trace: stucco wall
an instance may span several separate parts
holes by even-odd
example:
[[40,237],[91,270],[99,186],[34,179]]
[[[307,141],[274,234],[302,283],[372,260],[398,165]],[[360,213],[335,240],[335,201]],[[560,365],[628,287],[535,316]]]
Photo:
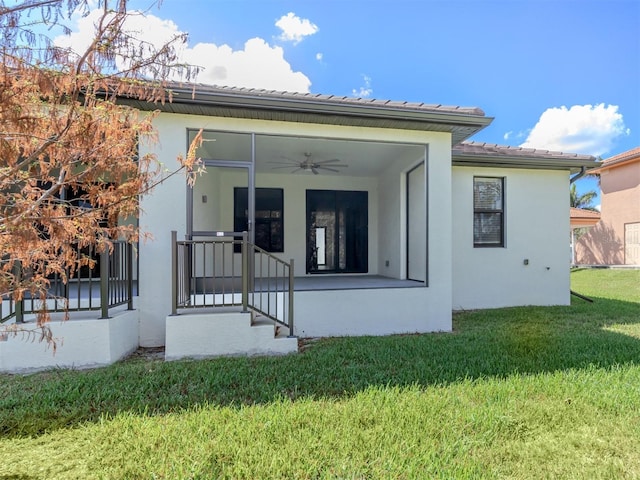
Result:
[[413,288],[319,291],[302,291],[296,293],[295,306],[296,317],[295,329],[296,335],[304,337],[331,336],[384,335],[404,333],[416,333],[440,331],[451,331],[451,307],[447,297],[451,288],[438,282],[435,286],[427,288]]
[[[569,172],[514,169],[455,167],[453,171],[453,308],[460,309],[489,308],[522,305],[543,305],[568,304],[570,299],[569,268],[569,215],[568,194]],[[505,246],[498,248],[473,248],[473,176],[505,177]]]
[[580,264],[603,265],[616,265],[633,263],[625,258],[625,224],[630,223],[640,222],[640,161],[604,170],[601,174],[601,220],[576,242],[576,263]]
[[[181,115],[161,114],[155,121],[161,143],[147,151],[154,151],[164,166],[170,170],[176,167],[175,158],[186,151],[186,134],[187,128],[293,135],[341,139],[368,140],[380,142],[404,142],[421,145],[429,144],[429,192],[431,211],[429,216],[430,242],[430,287],[411,294],[423,299],[415,304],[415,313],[421,320],[403,331],[449,330],[451,325],[451,163],[450,134],[443,133],[349,127]],[[399,161],[384,174],[383,178],[310,176],[301,181],[301,175],[284,181],[281,175],[261,174],[256,175],[256,187],[285,187],[285,251],[282,258],[296,258],[296,274],[304,274],[304,243],[297,240],[305,223],[305,188],[320,188],[364,190],[369,191],[369,272],[402,276],[405,258],[403,171],[419,159],[390,159],[390,163]],[[177,230],[179,239],[186,233],[186,184],[183,177],[179,175],[169,179],[141,201],[140,227],[153,235],[154,239],[140,246],[140,345],[145,346],[164,345],[165,317],[170,311],[171,300],[170,231]],[[379,266],[388,258],[394,270],[382,271]],[[219,215],[232,215],[231,208],[221,208]],[[379,192],[385,200],[384,208],[379,208]]]
[[[61,314],[54,314],[55,318],[48,325],[57,344],[56,354],[47,343],[38,341],[38,333],[31,335],[21,333],[0,337],[0,372],[21,373],[56,368],[87,368],[112,364],[128,355],[138,347],[138,310],[122,310],[110,313],[111,318],[103,319],[96,318],[99,312],[72,312],[72,318],[68,320],[60,320]],[[28,322],[25,326],[27,330],[34,326],[34,320],[27,318]]]

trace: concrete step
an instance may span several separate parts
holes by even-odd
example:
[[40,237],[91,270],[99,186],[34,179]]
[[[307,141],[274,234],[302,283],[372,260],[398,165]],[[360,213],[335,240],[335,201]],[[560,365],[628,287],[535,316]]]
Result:
[[288,332],[282,332],[287,328],[281,327],[277,332],[273,321],[265,317],[254,318],[251,313],[234,312],[222,313],[207,313],[172,316],[166,318],[166,341],[165,359],[170,360],[188,357],[193,358],[232,355],[279,355],[297,352],[297,338],[288,338]]
[[252,326],[261,326],[266,325],[271,326],[274,330],[274,338],[285,338],[289,337],[290,333],[289,328],[263,315],[259,314],[254,314],[254,317],[252,321]]

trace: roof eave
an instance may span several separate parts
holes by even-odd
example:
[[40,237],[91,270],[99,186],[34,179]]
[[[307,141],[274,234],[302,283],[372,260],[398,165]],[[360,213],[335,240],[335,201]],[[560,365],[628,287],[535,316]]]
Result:
[[[408,124],[418,129],[421,124],[425,126],[424,130],[429,130],[428,124],[440,125],[452,134],[452,144],[456,144],[470,137],[487,126],[493,121],[493,117],[487,117],[480,109],[470,109],[479,112],[463,111],[458,112],[444,111],[440,112],[432,110],[374,104],[341,102],[310,97],[298,98],[287,96],[265,95],[235,92],[207,91],[183,87],[171,88],[172,99],[170,103],[144,103],[133,100],[122,99],[124,103],[129,103],[142,110],[156,110],[172,112],[172,105],[200,107],[205,106],[223,109],[227,115],[233,116],[233,111],[251,110],[257,112],[277,112],[281,115],[314,115],[318,118],[327,118],[322,123],[330,122],[330,117],[337,116],[347,119],[352,118],[354,126],[361,126],[357,120],[373,122],[379,120],[386,123],[380,126],[388,128],[388,123],[396,122],[404,125],[396,128],[407,128]],[[193,112],[188,113],[199,114],[195,107]]]
[[556,170],[568,170],[572,173],[580,172],[584,168],[590,169],[598,164],[593,156],[593,160],[583,159],[569,159],[557,158],[509,156],[491,156],[468,154],[462,154],[453,152],[452,157],[452,165],[457,166],[494,167],[511,168],[533,169]]
[[418,120],[422,119],[444,124],[477,126],[482,127],[487,126],[493,121],[492,117],[464,112],[457,113],[449,112],[423,111],[418,109],[391,107],[383,107],[378,105],[356,104],[348,104],[310,98],[301,98],[279,97],[235,93],[213,92],[201,92],[183,89],[172,89],[173,97],[172,103],[189,104],[213,104],[239,108],[251,108],[271,110],[281,110],[302,113],[318,113],[384,118],[396,118],[404,120]]
[[629,158],[621,159],[616,161],[610,162],[599,163],[597,167],[589,172],[594,174],[601,173],[602,171],[634,163],[640,161],[640,157],[636,156]]

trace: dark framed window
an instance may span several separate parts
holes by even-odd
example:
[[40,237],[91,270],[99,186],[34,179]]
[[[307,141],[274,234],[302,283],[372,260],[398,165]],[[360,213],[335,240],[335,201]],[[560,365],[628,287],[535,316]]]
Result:
[[[255,245],[269,252],[284,252],[283,199],[283,188],[255,188]],[[234,187],[234,231],[240,232],[248,230],[248,189],[244,187]],[[237,252],[241,251],[237,245]]]
[[504,178],[498,177],[474,177],[474,247],[504,247]]

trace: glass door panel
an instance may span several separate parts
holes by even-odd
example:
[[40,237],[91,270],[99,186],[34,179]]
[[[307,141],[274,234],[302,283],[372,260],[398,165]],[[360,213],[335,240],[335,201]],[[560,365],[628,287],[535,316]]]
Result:
[[320,190],[307,190],[307,273],[366,273],[368,269],[368,192]]

